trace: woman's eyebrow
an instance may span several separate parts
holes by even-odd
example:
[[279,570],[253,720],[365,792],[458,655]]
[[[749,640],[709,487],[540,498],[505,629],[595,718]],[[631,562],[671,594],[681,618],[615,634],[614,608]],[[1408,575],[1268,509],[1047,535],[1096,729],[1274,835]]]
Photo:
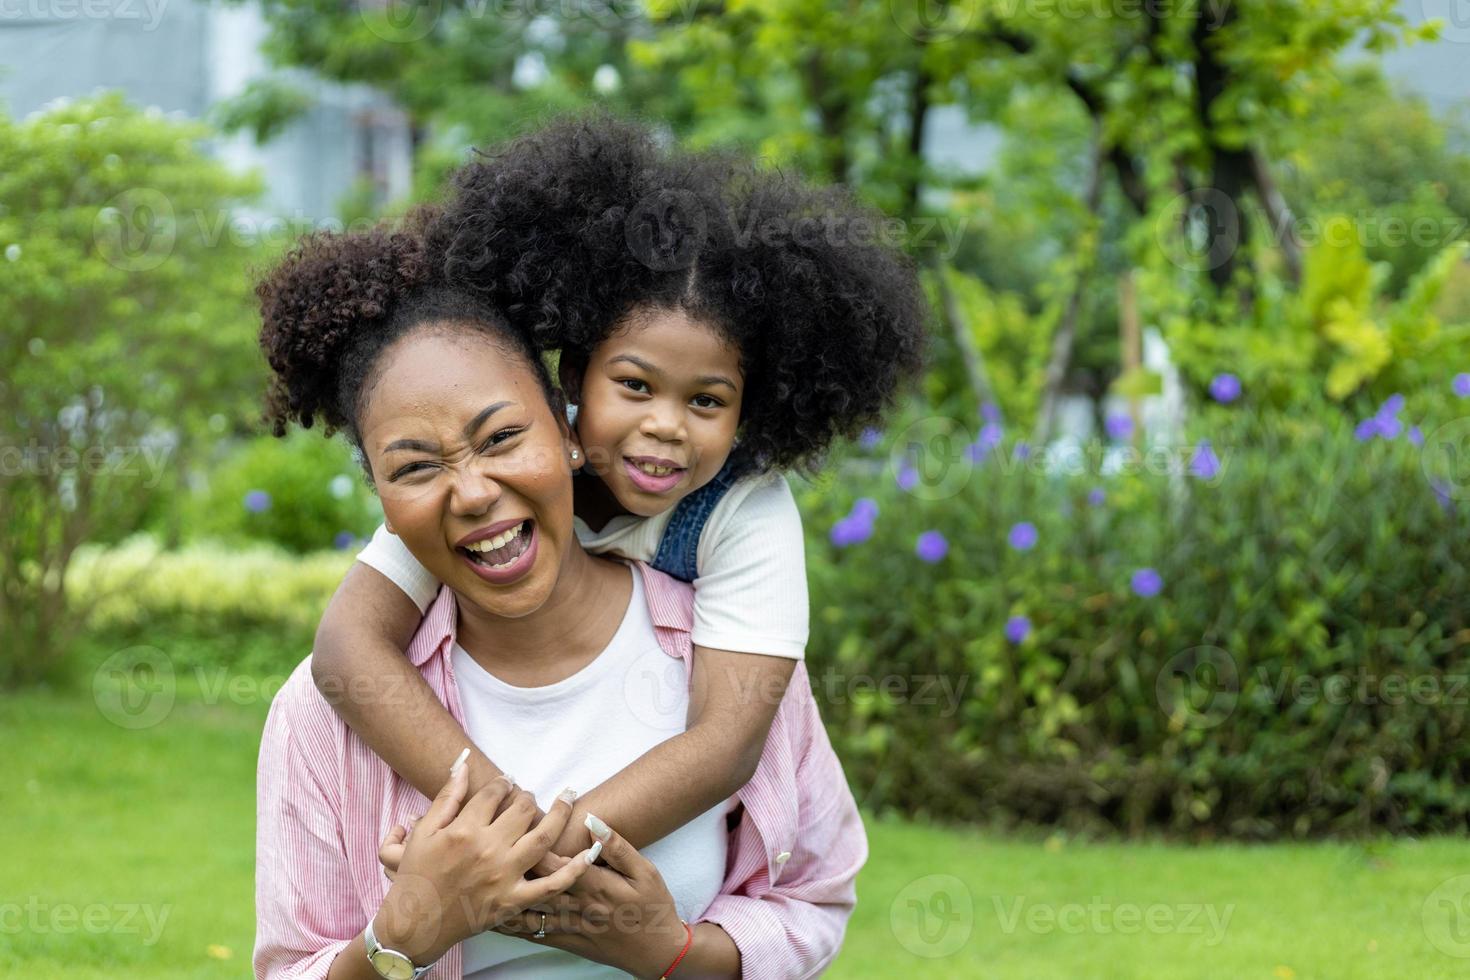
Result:
[[[438,452],[441,448],[438,444],[415,439],[399,439],[389,444],[382,452],[386,453],[400,451]],[[471,438],[484,422],[499,410],[513,404],[509,401],[501,401],[485,407],[464,427],[463,434],[466,439]]]

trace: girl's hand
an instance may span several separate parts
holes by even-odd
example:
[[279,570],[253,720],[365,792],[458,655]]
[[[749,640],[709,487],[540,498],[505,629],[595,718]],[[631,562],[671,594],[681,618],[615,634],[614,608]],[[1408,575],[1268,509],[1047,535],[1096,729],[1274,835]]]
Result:
[[[527,881],[525,873],[543,859],[570,817],[572,806],[565,793],[542,820],[532,826],[536,805],[528,793],[516,793],[506,779],[496,779],[467,800],[467,768],[459,767],[402,844],[392,885],[374,921],[376,935],[385,947],[404,953],[421,966],[435,961],[457,943],[492,927],[531,905],[560,894],[589,868],[583,855],[567,861],[549,876]],[[512,799],[498,817],[496,811],[508,795]]]
[[[619,835],[611,831],[602,843],[601,855],[608,867],[591,867],[582,875],[574,892],[561,893],[501,922],[496,931],[560,949],[641,977],[658,977],[683,950],[688,934],[677,913],[674,900],[657,868]],[[552,876],[563,874],[566,866],[584,862],[582,854],[569,859],[551,855],[551,863],[566,862]],[[539,939],[534,934],[544,926],[545,936]]]

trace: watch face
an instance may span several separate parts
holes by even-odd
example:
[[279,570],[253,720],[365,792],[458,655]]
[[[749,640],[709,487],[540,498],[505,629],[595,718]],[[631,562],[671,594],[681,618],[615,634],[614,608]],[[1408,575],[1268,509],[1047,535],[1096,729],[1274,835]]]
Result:
[[415,968],[411,961],[402,954],[392,950],[380,949],[370,959],[371,964],[378,973],[387,980],[412,980]]

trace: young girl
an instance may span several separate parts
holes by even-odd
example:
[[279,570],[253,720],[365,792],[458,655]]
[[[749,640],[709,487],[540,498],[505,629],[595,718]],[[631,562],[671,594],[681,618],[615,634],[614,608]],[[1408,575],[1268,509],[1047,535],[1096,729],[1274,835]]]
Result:
[[[641,560],[695,585],[694,664],[688,727],[580,798],[556,852],[572,855],[592,840],[584,816],[599,814],[637,848],[653,842],[731,798],[755,772],[777,707],[808,636],[808,615],[801,520],[781,469],[814,466],[830,443],[876,421],[921,363],[925,310],[914,275],[902,257],[873,243],[874,219],[838,192],[814,190],[721,156],[662,150],[640,126],[597,119],[559,122],[462,169],[440,226],[449,276],[483,293],[544,350],[560,350],[559,379],[575,409],[575,531],[587,550]],[[467,738],[402,653],[440,587],[385,525],[362,553],[328,607],[314,645],[313,675],[324,696],[368,745],[425,795],[434,798]],[[527,521],[462,549],[460,557],[491,583],[513,580],[536,533]],[[409,445],[377,479],[410,494],[416,481],[432,481],[442,459]],[[471,792],[501,773],[488,756],[473,752],[469,764]]]

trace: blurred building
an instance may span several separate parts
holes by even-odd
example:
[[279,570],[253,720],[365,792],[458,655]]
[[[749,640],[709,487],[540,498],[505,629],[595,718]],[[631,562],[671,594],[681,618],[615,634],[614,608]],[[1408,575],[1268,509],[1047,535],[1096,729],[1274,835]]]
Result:
[[[267,28],[256,8],[185,0],[106,0],[96,3],[60,0],[5,0],[0,5],[0,103],[12,116],[21,118],[59,98],[86,96],[99,89],[121,89],[133,103],[201,119],[215,102],[240,93],[248,81],[272,72],[258,50]],[[261,210],[293,220],[316,221],[338,215],[343,198],[367,181],[378,204],[407,194],[412,183],[412,149],[407,119],[385,97],[364,86],[342,86],[292,73],[292,80],[314,97],[312,110],[263,147],[247,134],[216,139],[214,153],[236,170],[261,169],[267,183]]]

